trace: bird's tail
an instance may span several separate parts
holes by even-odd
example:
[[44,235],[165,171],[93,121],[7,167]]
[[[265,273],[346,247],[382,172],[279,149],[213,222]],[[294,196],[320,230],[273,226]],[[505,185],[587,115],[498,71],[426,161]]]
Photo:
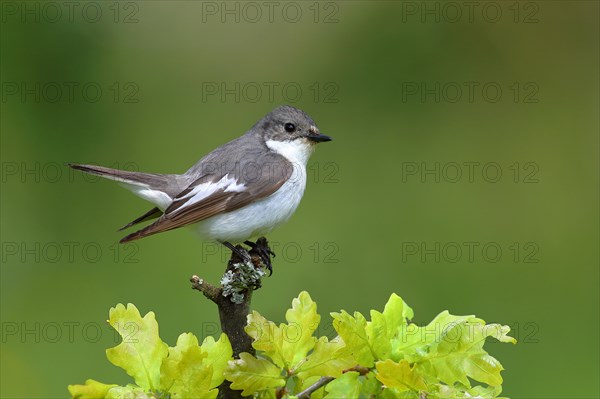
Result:
[[159,189],[167,183],[166,175],[155,174],[120,170],[101,166],[81,164],[69,163],[68,164],[71,168],[112,180],[134,185],[151,187],[154,188]]
[[127,226],[158,217],[163,212],[159,211],[169,206],[172,201],[174,196],[181,192],[185,184],[185,175],[161,174],[157,174],[119,170],[100,166],[68,163],[71,168],[112,180],[120,182],[127,188],[140,197],[155,204],[160,209],[153,209]]

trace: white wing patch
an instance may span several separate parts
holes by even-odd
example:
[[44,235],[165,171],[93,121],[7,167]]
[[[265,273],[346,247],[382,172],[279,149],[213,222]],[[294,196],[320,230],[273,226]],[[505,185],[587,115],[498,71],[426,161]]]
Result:
[[200,184],[192,189],[191,191],[178,199],[183,199],[190,198],[182,207],[187,207],[203,200],[218,191],[231,192],[243,192],[247,187],[243,184],[238,184],[237,179],[231,178],[227,174],[217,182],[211,182]]

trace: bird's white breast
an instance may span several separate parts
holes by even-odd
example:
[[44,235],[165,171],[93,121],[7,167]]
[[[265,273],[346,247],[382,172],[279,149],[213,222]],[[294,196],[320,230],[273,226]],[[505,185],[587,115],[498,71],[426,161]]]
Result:
[[236,242],[240,242],[250,238],[266,234],[289,219],[300,203],[306,186],[306,164],[312,152],[312,145],[298,141],[288,142],[267,141],[267,145],[272,150],[282,155],[293,164],[294,169],[291,177],[273,194],[234,211],[214,216],[198,223],[197,228],[201,235],[214,240]]

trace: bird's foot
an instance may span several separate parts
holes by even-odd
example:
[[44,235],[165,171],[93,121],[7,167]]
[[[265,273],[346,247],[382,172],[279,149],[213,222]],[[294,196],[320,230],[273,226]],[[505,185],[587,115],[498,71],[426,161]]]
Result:
[[273,269],[272,265],[271,258],[276,256],[274,252],[269,247],[267,239],[265,237],[261,237],[257,239],[256,243],[248,241],[243,242],[251,248],[249,252],[250,255],[254,255],[259,257],[263,264],[269,271],[269,276],[272,275]]
[[241,262],[245,263],[252,262],[251,254],[244,248],[240,245],[234,246],[228,242],[222,242],[226,247],[232,251],[232,257],[231,261],[235,262]]

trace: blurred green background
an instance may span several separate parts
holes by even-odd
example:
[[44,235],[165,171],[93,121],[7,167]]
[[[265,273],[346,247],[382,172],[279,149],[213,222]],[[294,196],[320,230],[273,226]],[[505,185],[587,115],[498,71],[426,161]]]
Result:
[[271,11],[264,3],[168,1],[47,3],[2,1],[1,38],[1,150],[2,163],[1,398],[51,398],[67,396],[66,385],[92,378],[106,382],[127,383],[127,375],[107,362],[103,351],[118,342],[105,323],[109,308],[119,302],[134,302],[142,312],[156,311],[163,339],[173,345],[179,333],[216,334],[218,317],[212,304],[188,287],[191,273],[217,283],[225,265],[219,248],[184,229],[155,236],[126,247],[115,244],[122,235],[114,231],[151,207],[113,182],[93,180],[65,169],[65,162],[83,162],[153,172],[182,172],[207,152],[242,133],[276,105],[287,103],[305,109],[335,141],[320,145],[309,164],[309,181],[303,202],[289,223],[269,235],[278,253],[274,273],[255,296],[252,306],[273,320],[281,320],[293,297],[307,289],[318,303],[326,325],[331,311],[380,309],[393,291],[399,294],[415,309],[415,320],[425,323],[443,309],[513,326],[518,346],[489,344],[489,351],[504,364],[504,395],[516,398],[598,398],[598,87],[598,2],[582,1],[494,2],[468,3],[367,1],[329,2],[274,2]]

